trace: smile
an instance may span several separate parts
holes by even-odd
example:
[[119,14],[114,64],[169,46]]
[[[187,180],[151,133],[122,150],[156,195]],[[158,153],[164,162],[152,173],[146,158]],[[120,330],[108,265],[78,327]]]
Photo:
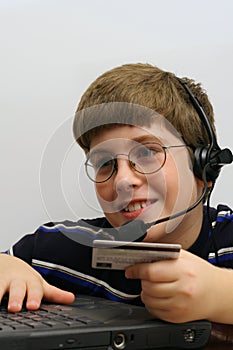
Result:
[[142,201],[140,202],[131,203],[126,207],[125,207],[123,211],[126,212],[132,212],[137,211],[143,209],[152,204],[152,201]]

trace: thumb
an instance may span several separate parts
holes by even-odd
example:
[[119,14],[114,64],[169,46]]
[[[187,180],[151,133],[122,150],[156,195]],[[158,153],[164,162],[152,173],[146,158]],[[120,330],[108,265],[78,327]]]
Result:
[[74,294],[70,292],[66,291],[51,285],[44,281],[44,299],[51,302],[56,303],[69,304],[73,302],[75,298]]

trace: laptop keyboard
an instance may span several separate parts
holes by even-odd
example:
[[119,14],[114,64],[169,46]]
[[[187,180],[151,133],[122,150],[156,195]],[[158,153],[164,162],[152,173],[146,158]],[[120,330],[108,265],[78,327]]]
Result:
[[100,322],[81,314],[77,318],[77,315],[73,315],[69,312],[71,308],[61,305],[43,305],[39,310],[35,311],[27,311],[26,309],[20,312],[16,313],[9,313],[6,308],[0,307],[0,331],[15,331],[29,329],[33,330],[38,329],[64,328],[83,327],[87,325],[91,325],[100,324]]

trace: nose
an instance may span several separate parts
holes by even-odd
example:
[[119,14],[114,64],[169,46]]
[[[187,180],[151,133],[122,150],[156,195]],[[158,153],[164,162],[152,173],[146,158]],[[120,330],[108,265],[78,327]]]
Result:
[[119,158],[117,160],[117,167],[116,171],[114,175],[114,182],[115,188],[117,192],[120,191],[130,192],[134,188],[140,185],[142,181],[141,178],[142,178],[142,174],[137,173],[131,166],[128,160]]

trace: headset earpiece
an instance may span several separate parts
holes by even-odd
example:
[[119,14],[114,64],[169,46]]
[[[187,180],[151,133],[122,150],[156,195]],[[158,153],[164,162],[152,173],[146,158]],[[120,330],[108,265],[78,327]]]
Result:
[[206,180],[214,182],[217,178],[223,165],[230,164],[233,160],[233,156],[231,150],[227,148],[223,149],[211,150],[207,147],[202,146],[204,147],[197,147],[194,152],[194,164],[193,168],[194,174],[200,179],[204,178],[203,177],[203,171],[205,166],[207,165],[209,166],[205,169],[206,173]]
[[208,152],[207,148],[203,146],[204,147],[197,147],[194,151],[194,160],[193,171],[196,177],[197,177],[200,179],[202,179],[203,169],[208,159]]
[[215,181],[219,175],[220,171],[221,168],[223,164],[218,163],[220,162],[215,162],[211,165],[211,159],[216,159],[216,155],[221,152],[221,150],[211,151],[211,153],[209,148],[202,146],[204,147],[197,147],[194,152],[194,162],[193,171],[195,175],[196,176],[200,179],[202,180],[203,178],[203,173],[204,169],[207,164],[210,166],[206,167],[205,172],[206,180],[209,181],[215,182]]

